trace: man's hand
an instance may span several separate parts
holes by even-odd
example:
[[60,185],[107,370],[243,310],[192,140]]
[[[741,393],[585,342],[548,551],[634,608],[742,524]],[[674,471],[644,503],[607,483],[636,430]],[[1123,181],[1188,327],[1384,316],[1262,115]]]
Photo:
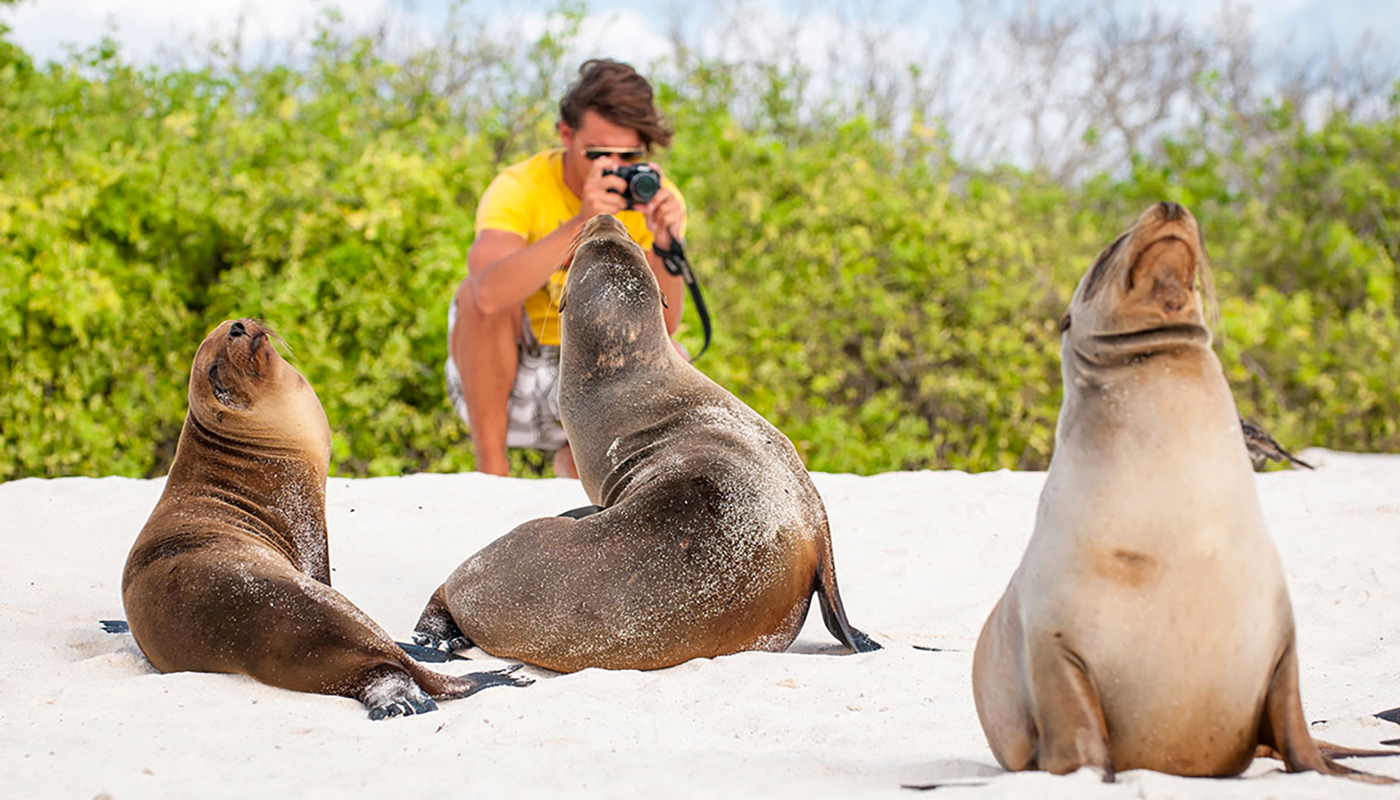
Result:
[[[651,201],[635,207],[644,214],[647,227],[654,237],[656,244],[664,250],[672,245],[672,231],[678,236],[683,236],[686,216],[684,208],[674,194],[669,189],[662,187]],[[660,174],[659,168],[652,164],[653,168]]]
[[618,175],[604,175],[604,171],[615,169],[618,165],[615,159],[605,156],[592,161],[584,183],[581,198],[580,221],[586,222],[599,214],[614,214],[626,209],[626,200],[620,193],[628,188],[626,184]]

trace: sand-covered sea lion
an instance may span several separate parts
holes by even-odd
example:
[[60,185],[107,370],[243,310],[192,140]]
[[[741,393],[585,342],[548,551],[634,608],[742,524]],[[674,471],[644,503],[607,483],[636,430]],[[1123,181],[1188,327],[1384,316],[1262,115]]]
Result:
[[532,520],[501,537],[464,562],[433,595],[418,624],[420,641],[437,642],[462,637],[491,653],[566,672],[587,668],[650,669],[747,650],[782,651],[796,638],[815,591],[828,629],[845,645],[863,653],[879,646],[849,624],[840,601],[825,508],[792,445],[774,426],[694,368],[674,350],[664,328],[661,293],[641,249],[613,217],[601,215],[585,225],[568,273],[563,301],[560,410],[583,487],[599,512]]
[[[1177,203],[1149,207],[1130,229],[1103,251],[1078,286],[1063,324],[1062,351],[1064,394],[1054,449],[1031,540],[1021,563],[981,633],[974,657],[973,684],[979,717],[994,755],[1007,769],[1067,773],[1089,765],[1111,780],[1115,771],[1143,768],[1189,776],[1230,776],[1245,770],[1259,749],[1280,755],[1290,771],[1313,771],[1390,782],[1335,764],[1311,737],[1301,707],[1293,614],[1278,554],[1265,528],[1236,408],[1211,342],[1199,286],[1211,286],[1205,248],[1194,217]],[[1331,756],[1376,753],[1328,746]]]
[[486,687],[528,683],[499,671],[449,677],[418,666],[368,617],[331,586],[324,501],[331,439],[326,417],[313,388],[277,352],[264,326],[252,319],[223,322],[201,344],[194,358],[189,391],[189,408],[163,494],[128,556],[122,583],[123,601],[133,637],[153,665],[162,672],[195,671],[245,674],[270,685],[301,691],[355,697],[367,706],[373,719],[431,711],[436,699],[464,697]]

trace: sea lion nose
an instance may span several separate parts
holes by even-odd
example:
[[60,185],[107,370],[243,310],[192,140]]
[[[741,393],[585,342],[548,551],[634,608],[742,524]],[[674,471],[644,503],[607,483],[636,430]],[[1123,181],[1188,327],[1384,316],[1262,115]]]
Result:
[[588,239],[605,231],[614,234],[626,234],[626,228],[618,219],[608,214],[599,214],[594,217],[586,224],[582,234],[583,238]]
[[230,326],[229,335],[231,338],[235,338],[246,335],[246,329],[244,323],[240,321],[236,321]]
[[1184,210],[1183,206],[1177,203],[1164,201],[1159,204],[1163,217],[1169,221],[1176,221],[1182,218]]

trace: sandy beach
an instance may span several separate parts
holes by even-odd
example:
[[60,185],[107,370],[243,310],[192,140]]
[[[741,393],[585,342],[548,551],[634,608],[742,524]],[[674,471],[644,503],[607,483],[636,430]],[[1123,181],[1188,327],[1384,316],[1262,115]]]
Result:
[[[1134,770],[1106,786],[1088,771],[1065,777],[1000,771],[977,723],[970,682],[972,650],[980,627],[1011,576],[1030,534],[1044,473],[981,473],[936,472],[813,476],[830,514],[841,590],[852,622],[886,645],[880,652],[850,656],[824,629],[816,612],[789,653],[746,653],[652,672],[590,670],[566,676],[526,667],[538,681],[526,689],[491,689],[421,716],[371,723],[357,701],[273,689],[241,676],[155,673],[128,634],[107,634],[97,620],[123,618],[119,584],[126,554],[161,492],[163,480],[97,479],[22,480],[0,485],[0,538],[8,563],[0,578],[0,670],[0,796],[84,798],[467,796],[472,797],[916,797],[902,783],[942,783],[938,797],[1137,798],[1202,797],[1259,798],[1400,797],[1400,790],[1310,774],[1284,775],[1278,761],[1258,760],[1241,779],[1199,781]],[[1284,565],[1297,619],[1304,706],[1315,737],[1365,748],[1400,736],[1400,727],[1371,716],[1400,702],[1400,457],[1308,451],[1318,470],[1265,473],[1256,482]],[[464,474],[330,480],[328,510],[334,585],[400,640],[406,640],[427,597],[461,560],[520,522],[588,503],[577,481],[510,479]],[[432,666],[457,673],[505,664],[475,649],[470,660]],[[1349,763],[1400,779],[1400,758]]]

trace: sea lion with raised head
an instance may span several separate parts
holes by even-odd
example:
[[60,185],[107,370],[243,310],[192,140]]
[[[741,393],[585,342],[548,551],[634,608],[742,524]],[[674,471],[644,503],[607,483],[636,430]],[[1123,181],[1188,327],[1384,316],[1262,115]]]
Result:
[[132,548],[123,574],[122,595],[132,635],[151,663],[162,672],[193,671],[245,674],[270,685],[299,691],[340,695],[360,699],[374,719],[434,710],[434,699],[464,697],[489,686],[529,683],[500,671],[448,677],[419,666],[358,608],[331,587],[324,500],[331,440],[326,417],[313,388],[277,352],[264,325],[250,319],[223,322],[202,342],[194,358],[189,391],[189,408],[163,494]]
[[1064,774],[1089,765],[1109,779],[1118,771],[1143,768],[1186,776],[1227,776],[1243,772],[1259,750],[1280,754],[1289,771],[1313,771],[1390,782],[1340,766],[1327,757],[1379,753],[1328,746],[1326,755],[1310,735],[1300,702],[1294,620],[1278,554],[1267,532],[1232,395],[1211,345],[1200,286],[1210,287],[1209,263],[1196,221],[1180,204],[1162,203],[1147,209],[1130,229],[1103,251],[1077,288],[1062,327],[1063,403],[1034,531],[1021,563],[982,631],[974,655],[973,688],[979,718],[995,758],[1009,770],[1039,769]]
[[848,623],[838,591],[827,517],[821,499],[790,442],[771,424],[689,364],[674,349],[665,329],[660,290],[642,251],[613,216],[600,215],[586,224],[569,267],[563,299],[560,410],[583,488],[598,508],[524,523],[466,560],[433,595],[417,626],[419,642],[473,643],[491,653],[567,673],[585,668],[650,669],[747,650],[784,651],[797,636],[815,591],[828,629],[844,644],[861,653],[879,646]]

